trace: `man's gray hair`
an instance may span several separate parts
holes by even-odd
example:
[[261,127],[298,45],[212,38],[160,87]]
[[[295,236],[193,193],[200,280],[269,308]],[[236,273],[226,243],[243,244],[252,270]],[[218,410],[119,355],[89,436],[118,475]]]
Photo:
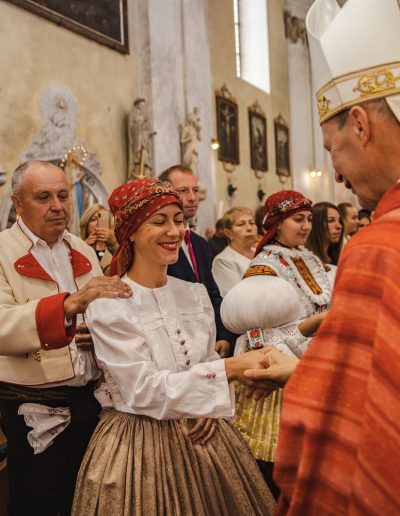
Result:
[[13,173],[11,187],[12,185],[12,191],[13,195],[17,195],[20,189],[21,183],[24,175],[28,168],[32,165],[40,165],[45,166],[54,165],[51,162],[42,160],[31,160],[23,163],[16,168]]

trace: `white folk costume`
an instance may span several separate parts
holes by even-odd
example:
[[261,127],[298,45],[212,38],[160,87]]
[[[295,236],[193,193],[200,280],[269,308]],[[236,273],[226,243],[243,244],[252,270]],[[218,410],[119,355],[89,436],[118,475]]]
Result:
[[[274,243],[268,243],[276,232],[277,222],[297,212],[311,210],[311,202],[296,192],[290,191],[283,191],[268,198],[266,204],[267,213],[274,213],[272,228],[260,243],[257,256],[251,263],[242,281],[233,287],[224,298],[221,308],[221,313],[224,323],[231,331],[242,334],[236,343],[235,354],[251,350],[253,345],[248,340],[246,332],[254,328],[262,329],[265,345],[271,345],[291,356],[301,357],[311,339],[303,336],[297,326],[303,320],[326,309],[329,305],[331,296],[331,285],[322,263],[317,256],[302,246],[298,248],[290,248]],[[281,390],[275,391],[266,399],[256,402],[244,396],[245,389],[238,384],[236,404],[235,426],[241,431],[257,459],[274,462],[278,436],[282,394]],[[287,208],[283,212],[275,207],[288,202]],[[273,206],[268,206],[273,198]]]
[[[228,383],[224,364],[215,351],[216,334],[213,307],[203,284],[187,282],[168,276],[166,286],[154,289],[146,288],[124,276],[123,280],[132,287],[134,294],[130,299],[98,299],[91,304],[87,312],[88,324],[92,334],[98,362],[104,372],[111,408],[101,420],[89,445],[79,473],[72,515],[96,515],[227,515],[273,514],[274,501],[246,445],[234,427],[223,419],[218,419],[216,434],[204,445],[194,444],[188,434],[197,417],[224,418],[234,414],[233,392]],[[145,206],[147,218],[164,204],[180,203],[170,184],[146,179],[144,191],[140,190],[141,180],[125,184],[131,205],[149,197],[156,202]],[[120,261],[120,271],[125,272],[127,265]],[[116,215],[117,239],[119,219]]]

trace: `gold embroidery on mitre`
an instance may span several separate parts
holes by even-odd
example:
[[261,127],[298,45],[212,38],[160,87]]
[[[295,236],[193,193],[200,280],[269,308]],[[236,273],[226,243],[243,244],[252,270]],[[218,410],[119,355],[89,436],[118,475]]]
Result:
[[302,258],[298,258],[292,257],[292,261],[305,282],[311,290],[315,295],[319,295],[323,293],[323,291],[319,285],[314,278],[309,269],[305,263]]
[[277,273],[271,267],[264,265],[254,265],[250,267],[249,267],[245,273],[243,277],[244,278],[245,278],[253,276],[260,275],[277,276]]
[[321,94],[317,96],[317,102],[320,119],[326,115],[330,112],[330,108],[329,105],[331,102],[330,100],[326,98],[323,94]]
[[[324,122],[337,114],[341,111],[359,103],[374,98],[381,98],[400,93],[400,62],[394,62],[357,70],[337,77],[332,79],[317,91],[316,96],[320,122]],[[349,84],[343,89],[344,83]],[[333,98],[341,99],[335,101]]]
[[360,92],[362,98],[363,97],[373,95],[397,88],[396,87],[396,83],[400,78],[400,76],[395,77],[393,73],[389,70],[380,70],[373,73],[364,76],[359,79],[357,86],[353,88],[354,93],[356,91]]

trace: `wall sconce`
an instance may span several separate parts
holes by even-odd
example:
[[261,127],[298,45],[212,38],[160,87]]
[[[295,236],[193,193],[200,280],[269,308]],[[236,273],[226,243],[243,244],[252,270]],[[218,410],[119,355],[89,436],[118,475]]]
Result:
[[210,143],[212,150],[218,150],[220,146],[219,141],[213,138],[211,140],[211,145]]
[[313,178],[321,177],[322,175],[322,171],[318,170],[313,170],[309,172],[310,177]]

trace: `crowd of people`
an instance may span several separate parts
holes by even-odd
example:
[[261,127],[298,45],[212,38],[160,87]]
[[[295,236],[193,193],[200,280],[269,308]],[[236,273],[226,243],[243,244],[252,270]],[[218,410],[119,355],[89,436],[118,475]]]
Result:
[[[359,73],[375,72],[381,76],[386,65],[393,77],[400,66],[378,43],[369,56],[359,53],[342,70],[344,59],[334,60],[328,43],[334,40],[341,56],[350,55],[358,39],[337,36],[338,27],[350,21],[360,41],[368,29],[393,33],[400,49],[400,10],[397,0],[370,3],[348,0],[342,9],[317,0],[306,17],[316,84],[325,89],[318,105],[325,147],[331,154],[337,181],[352,189],[363,209],[345,203],[313,202],[300,192],[288,189],[270,193],[263,204],[261,217],[244,206],[232,206],[216,224],[215,232],[207,241],[191,228],[200,202],[198,177],[192,170],[180,164],[171,166],[156,178],[132,180],[114,189],[106,206],[95,204],[82,215],[80,238],[68,232],[70,210],[69,185],[62,170],[48,161],[31,161],[18,166],[12,177],[12,198],[18,220],[0,234],[0,425],[7,439],[9,511],[13,516],[98,515],[252,515],[399,514],[400,508],[399,445],[399,380],[400,240],[394,237],[400,226],[400,86],[381,87],[379,96],[352,98],[354,89],[339,87]],[[328,61],[336,66],[318,66]]]

